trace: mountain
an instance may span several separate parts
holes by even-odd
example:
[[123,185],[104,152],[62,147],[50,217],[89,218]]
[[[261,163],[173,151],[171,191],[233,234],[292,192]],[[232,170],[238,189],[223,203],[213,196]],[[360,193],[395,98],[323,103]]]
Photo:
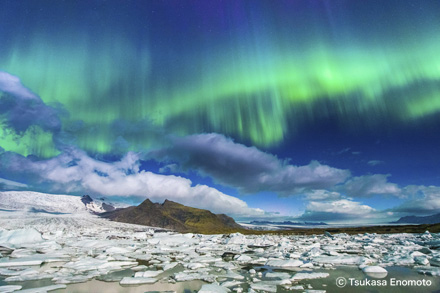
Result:
[[190,232],[197,233],[207,233],[211,234],[220,233],[229,233],[238,231],[244,229],[231,218],[223,214],[214,214],[207,210],[189,207],[172,201],[166,200],[162,204],[154,203],[147,199],[138,206],[134,206],[104,213],[99,215],[111,220],[121,222],[164,228],[173,230],[184,233]]
[[440,213],[429,216],[408,216],[402,217],[397,221],[393,223],[402,223],[421,224],[433,224],[440,223]]
[[299,222],[285,221],[281,222],[263,221],[253,221],[248,224],[257,225],[285,225],[304,226],[312,226],[323,225],[327,225],[326,223],[322,222]]

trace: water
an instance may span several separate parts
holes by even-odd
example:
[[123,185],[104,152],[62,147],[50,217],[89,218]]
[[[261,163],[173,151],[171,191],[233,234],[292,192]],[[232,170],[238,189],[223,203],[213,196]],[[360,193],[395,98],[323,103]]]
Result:
[[[398,293],[405,292],[413,292],[417,293],[428,292],[440,292],[440,278],[437,277],[421,275],[411,268],[394,266],[386,268],[388,272],[388,276],[382,279],[377,279],[366,276],[363,272],[356,267],[342,266],[332,270],[324,271],[330,274],[329,278],[312,280],[305,280],[300,283],[309,284],[315,289],[320,290],[325,290],[328,292],[383,292],[390,293],[394,292]],[[430,287],[423,287],[417,286],[413,287],[409,286],[391,286],[391,280],[393,278],[400,281],[405,280],[424,280],[433,282]],[[379,287],[375,286],[355,286],[354,281],[352,286],[351,283],[350,278],[354,278],[356,280],[379,280],[386,281],[387,285]],[[336,279],[342,277],[347,280],[347,285],[342,288],[336,286]],[[278,292],[288,292],[283,289]]]
[[[388,275],[382,279],[377,279],[367,276],[356,266],[340,266],[333,269],[307,270],[296,269],[288,270],[273,269],[265,266],[256,266],[255,269],[264,273],[272,271],[282,272],[283,271],[292,273],[297,272],[325,272],[330,274],[328,278],[309,280],[304,280],[298,281],[297,285],[303,285],[306,290],[309,285],[315,290],[325,290],[328,292],[384,292],[389,293],[396,292],[413,292],[417,293],[432,292],[440,292],[440,278],[418,274],[417,271],[407,267],[396,267],[398,266],[387,267]],[[165,280],[161,280],[154,284],[150,284],[129,286],[121,286],[118,281],[114,281],[108,282],[101,280],[94,279],[87,282],[67,285],[67,289],[57,290],[51,292],[73,292],[77,293],[96,292],[127,292],[134,293],[139,292],[158,291],[194,292],[199,290],[205,282],[197,280],[185,282],[169,283],[166,280],[168,276],[175,272],[170,272],[162,276]],[[47,286],[52,284],[50,279],[22,282],[13,282],[7,283],[0,279],[0,285],[22,285],[23,289]],[[392,280],[399,281],[409,280],[431,282],[431,286],[400,286],[391,284]],[[121,279],[125,276],[132,276],[134,272],[128,269],[121,271],[112,273],[106,276],[107,279]],[[386,286],[356,286],[355,280],[359,282],[365,282],[365,280],[386,282]],[[336,285],[336,280],[342,277],[346,279],[347,283],[342,289]],[[247,270],[251,267],[247,267],[239,273],[248,277]],[[277,292],[290,292],[278,285]],[[246,292],[249,287],[246,283],[241,286]],[[264,277],[261,277],[262,282],[268,280]]]

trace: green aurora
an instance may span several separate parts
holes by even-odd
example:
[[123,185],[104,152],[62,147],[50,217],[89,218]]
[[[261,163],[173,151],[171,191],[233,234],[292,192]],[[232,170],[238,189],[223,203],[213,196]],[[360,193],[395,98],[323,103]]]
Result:
[[[301,126],[321,117],[335,115],[343,128],[349,126],[355,118],[366,124],[371,124],[381,116],[400,122],[414,121],[439,112],[440,74],[440,34],[430,33],[433,28],[420,24],[417,29],[406,30],[387,27],[364,39],[356,37],[363,31],[355,22],[352,31],[336,42],[319,31],[329,23],[322,21],[315,25],[310,36],[293,27],[281,27],[272,17],[267,17],[268,24],[265,29],[260,21],[249,20],[253,26],[243,32],[217,41],[210,37],[207,42],[193,43],[194,51],[184,48],[178,57],[154,46],[162,39],[169,39],[174,36],[146,34],[140,39],[126,33],[110,20],[104,23],[104,29],[98,33],[86,26],[76,30],[61,26],[49,34],[37,25],[26,38],[12,37],[0,51],[0,69],[19,77],[24,85],[39,95],[46,104],[60,109],[63,137],[90,153],[108,153],[144,150],[154,147],[155,139],[151,128],[180,135],[204,132],[223,133],[253,145],[265,148],[276,146],[295,133]],[[36,126],[22,134],[4,128],[0,134],[0,144],[5,150],[27,155],[32,154],[42,157],[51,157],[58,153],[52,134]],[[115,121],[137,126],[135,131],[115,131]],[[170,40],[165,46],[179,46]],[[334,31],[345,31],[341,26]],[[148,26],[148,18],[143,21]]]

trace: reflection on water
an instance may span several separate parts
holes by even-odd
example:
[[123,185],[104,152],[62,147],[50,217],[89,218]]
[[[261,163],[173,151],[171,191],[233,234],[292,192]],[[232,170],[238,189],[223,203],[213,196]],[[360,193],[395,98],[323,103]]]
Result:
[[[412,292],[416,293],[431,292],[440,292],[440,278],[436,277],[421,275],[411,268],[403,267],[386,267],[388,274],[386,278],[378,279],[368,276],[356,267],[342,266],[335,269],[324,271],[330,274],[329,278],[312,280],[303,280],[301,284],[309,284],[316,290],[325,290],[328,292],[374,292],[393,293]],[[428,287],[414,286],[390,286],[391,279],[400,280],[428,280],[432,282],[432,285]],[[369,280],[380,280],[380,282],[386,281],[387,286],[355,286],[354,281],[358,280],[362,281],[366,279]],[[342,288],[336,286],[336,279],[340,277],[347,279],[347,284]],[[289,292],[280,288],[279,288],[278,292]]]
[[85,283],[81,283],[68,285],[66,289],[53,291],[52,292],[73,292],[77,293],[96,292],[108,292],[117,293],[121,292],[136,293],[143,293],[149,291],[168,291],[185,292],[189,292],[198,291],[205,282],[199,281],[181,282],[173,284],[169,283],[159,283],[142,285],[130,286],[122,286],[115,282],[105,282],[97,280],[92,280]]
[[[365,274],[355,266],[341,266],[333,269],[309,270],[300,270],[302,272],[326,272],[331,275],[325,279],[305,280],[301,280],[297,284],[302,285],[306,290],[310,286],[316,290],[325,290],[328,292],[383,292],[389,293],[412,292],[416,293],[431,292],[440,292],[440,278],[418,274],[414,269],[403,267],[386,267],[388,274],[384,279],[377,279],[371,276]],[[100,280],[94,279],[87,282],[67,285],[67,289],[52,291],[53,292],[73,292],[77,293],[100,292],[127,292],[131,293],[153,291],[165,291],[188,292],[198,291],[205,282],[196,280],[187,282],[167,283],[168,277],[176,271],[181,271],[183,267],[173,269],[173,272],[166,272],[160,275],[158,283],[132,286],[120,286],[118,280],[125,276],[133,276],[133,271],[129,269],[109,274],[100,278]],[[22,282],[14,282],[6,283],[1,277],[0,285],[22,285],[23,289],[41,287],[53,284],[50,279]],[[431,286],[422,287],[420,286],[391,286],[391,279],[400,280],[423,280],[432,282]],[[365,282],[365,280],[380,280],[380,282],[386,281],[387,286],[355,286],[354,280]],[[276,271],[278,272],[283,271],[290,272],[292,275],[299,270],[287,270],[274,269],[264,266],[255,266],[256,270],[263,273],[262,281],[268,280],[263,276],[267,272]],[[348,283],[342,288],[336,286],[336,279],[341,277],[345,278]],[[245,267],[240,273],[248,277],[247,271],[251,267]],[[277,292],[291,292],[279,286]],[[245,293],[249,287],[246,283],[242,285]]]

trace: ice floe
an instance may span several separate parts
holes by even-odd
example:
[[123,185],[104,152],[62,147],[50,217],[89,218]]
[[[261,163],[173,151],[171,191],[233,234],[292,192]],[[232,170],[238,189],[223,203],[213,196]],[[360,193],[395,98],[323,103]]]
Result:
[[375,278],[384,278],[387,276],[388,272],[385,268],[378,266],[366,266],[362,268],[362,271],[368,276]]
[[148,284],[155,286],[165,283],[191,282],[200,284],[201,292],[276,292],[280,287],[288,291],[311,291],[307,280],[329,277],[329,270],[344,266],[357,266],[368,276],[377,277],[386,274],[389,266],[404,266],[429,277],[440,275],[440,233],[378,235],[365,233],[353,235],[341,234],[303,236],[299,235],[245,235],[238,233],[219,235],[181,234],[143,226],[112,222],[88,213],[72,214],[31,213],[24,211],[0,212],[0,280],[8,285],[0,286],[0,292],[17,291],[16,283],[43,279],[54,286],[28,289],[23,292],[44,292],[61,288],[73,283],[88,282],[93,279],[116,282],[115,286],[137,286]]

